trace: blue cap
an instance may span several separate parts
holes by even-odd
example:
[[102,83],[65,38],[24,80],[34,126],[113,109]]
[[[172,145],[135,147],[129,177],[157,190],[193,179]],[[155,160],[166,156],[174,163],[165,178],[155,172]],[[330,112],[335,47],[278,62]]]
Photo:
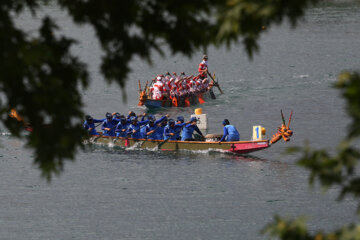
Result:
[[108,112],[107,112],[105,116],[107,117],[105,118],[112,118],[112,114]]
[[231,124],[230,123],[228,119],[224,119],[222,123],[224,126],[227,125]]
[[137,121],[137,118],[133,116],[129,119],[132,121]]
[[184,122],[184,117],[182,116],[178,116],[177,118],[177,122],[178,121]]
[[169,119],[168,124],[169,122],[169,125],[175,124],[175,121],[173,119]]
[[197,122],[197,118],[196,117],[192,117],[190,120],[190,122]]
[[115,118],[120,119],[121,117],[122,116],[118,113],[116,113],[115,116]]

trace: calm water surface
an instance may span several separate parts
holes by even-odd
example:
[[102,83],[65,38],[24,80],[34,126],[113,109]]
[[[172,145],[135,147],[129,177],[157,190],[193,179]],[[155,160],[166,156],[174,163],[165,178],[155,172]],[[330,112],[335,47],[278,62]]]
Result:
[[[210,70],[215,71],[226,94],[218,96],[217,101],[209,101],[202,106],[204,112],[208,114],[211,133],[221,133],[221,122],[226,117],[239,129],[242,140],[250,139],[252,126],[259,124],[267,128],[267,136],[271,137],[281,123],[280,108],[288,116],[290,109],[294,110],[292,127],[295,133],[290,143],[279,142],[269,149],[245,157],[214,153],[192,152],[165,153],[145,151],[128,151],[98,146],[90,146],[84,151],[79,151],[75,162],[66,163],[64,172],[49,184],[39,177],[40,173],[32,163],[33,159],[31,152],[23,148],[24,143],[6,134],[6,129],[2,129],[0,155],[0,239],[266,239],[258,232],[278,213],[284,216],[306,215],[311,229],[335,229],[343,224],[355,221],[356,202],[349,197],[339,204],[335,200],[339,191],[335,186],[325,194],[318,188],[311,190],[307,186],[308,172],[296,165],[297,155],[281,155],[288,146],[302,146],[307,139],[313,147],[334,150],[336,144],[344,135],[347,122],[344,106],[338,92],[331,87],[338,73],[345,69],[359,69],[360,29],[360,6],[356,3],[337,3],[324,5],[311,9],[302,23],[294,31],[286,24],[269,28],[260,40],[261,52],[250,62],[240,44],[228,49],[224,48],[208,50]],[[104,84],[98,70],[101,52],[90,28],[72,26],[65,14],[54,8],[45,10],[58,20],[64,32],[78,38],[81,44],[73,49],[89,66],[92,78],[92,86],[83,94],[87,112],[99,118],[108,111],[125,113],[129,111],[144,112],[144,108],[137,107],[137,80],[148,81],[156,74],[168,71],[194,73],[204,52],[198,52],[190,59],[180,55],[160,57],[154,52],[152,66],[135,57],[131,64],[132,70],[127,85],[127,103],[122,102],[122,94],[117,86]],[[37,20],[25,15],[18,22],[23,28],[31,30],[37,25]],[[156,114],[169,112],[172,117],[179,115],[190,116],[194,108],[183,109],[161,110]]]

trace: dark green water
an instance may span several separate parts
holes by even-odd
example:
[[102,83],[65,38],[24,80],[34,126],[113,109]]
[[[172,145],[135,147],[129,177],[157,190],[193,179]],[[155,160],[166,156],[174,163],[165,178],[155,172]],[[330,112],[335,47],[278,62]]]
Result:
[[[302,23],[294,31],[286,24],[269,28],[260,40],[261,51],[249,62],[240,44],[230,48],[208,49],[210,71],[216,71],[225,94],[201,106],[208,115],[212,133],[221,133],[221,122],[226,117],[237,127],[243,140],[250,139],[253,125],[263,125],[267,130],[267,136],[271,137],[281,123],[280,108],[288,116],[290,109],[294,110],[292,127],[295,133],[290,143],[279,142],[269,149],[256,153],[248,158],[217,153],[182,152],[176,153],[164,153],[144,151],[125,151],[105,147],[93,146],[78,152],[76,162],[66,164],[64,173],[57,177],[49,184],[39,177],[40,172],[32,165],[32,152],[23,149],[23,142],[12,138],[2,129],[0,156],[0,239],[266,239],[258,233],[272,218],[275,213],[287,216],[307,215],[311,230],[322,229],[330,230],[355,220],[356,201],[348,197],[341,203],[337,203],[338,188],[332,188],[325,194],[318,188],[310,190],[307,184],[308,172],[296,165],[297,155],[282,156],[286,147],[303,145],[305,140],[310,140],[312,147],[334,149],[338,141],[343,137],[347,121],[343,103],[338,92],[330,87],[342,69],[359,69],[360,53],[360,7],[358,3],[332,3],[311,9]],[[144,82],[158,73],[170,71],[195,73],[203,52],[198,52],[190,59],[180,55],[161,57],[154,53],[151,66],[140,59],[133,59],[131,66],[133,70],[127,84],[127,104],[122,103],[121,92],[116,85],[106,85],[101,79],[98,69],[101,52],[90,28],[71,26],[68,18],[57,9],[52,8],[48,10],[60,23],[64,31],[80,40],[82,44],[73,49],[89,65],[93,80],[91,88],[83,94],[87,112],[100,119],[106,111],[125,113],[131,110],[142,113],[146,109],[137,107],[137,80]],[[31,30],[38,22],[25,15],[19,21],[20,26]],[[192,114],[194,108],[168,110],[171,116]],[[161,109],[158,114],[168,112]]]

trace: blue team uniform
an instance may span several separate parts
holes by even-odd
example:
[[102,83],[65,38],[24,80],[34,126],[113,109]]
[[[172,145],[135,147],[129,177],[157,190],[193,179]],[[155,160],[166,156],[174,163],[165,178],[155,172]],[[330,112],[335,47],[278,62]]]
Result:
[[[163,135],[165,126],[158,126],[162,121],[166,119],[166,116],[164,116],[157,120],[155,121],[153,126],[149,126],[151,125],[149,124],[145,127],[145,137],[146,135],[148,139],[155,140],[162,140],[164,138]],[[154,130],[156,131],[152,134],[148,136],[146,134],[147,133],[151,131]]]
[[[173,128],[171,128],[168,124],[164,129],[164,140],[168,140],[166,139],[173,140],[180,140],[181,138],[180,133],[184,125],[185,127],[186,123],[181,123],[179,124],[175,124]],[[170,133],[174,133],[174,136],[171,136]]]
[[[136,138],[137,139],[141,138],[140,129],[141,126],[146,124],[150,121],[148,120],[143,120],[145,121],[141,121],[137,122],[134,126],[134,124],[130,124],[129,129],[128,127],[127,135],[131,135],[132,138]],[[134,130],[137,132],[133,133],[133,131]]]
[[95,127],[95,123],[99,123],[104,121],[106,119],[93,119],[92,123],[90,123],[87,121],[85,121],[83,125],[84,129],[88,130],[89,135],[99,135],[96,130]]
[[[117,125],[118,121],[111,119],[112,120],[105,119],[102,124],[103,135],[106,136],[115,136],[115,128]],[[105,128],[110,128],[110,131],[105,130]]]
[[194,131],[195,131],[201,135],[203,135],[199,129],[196,125],[193,125],[190,123],[184,126],[183,131],[181,141],[190,140],[192,139],[192,135]]
[[125,122],[123,124],[121,120],[117,125],[115,129],[116,135],[118,137],[126,137],[127,135],[127,129],[129,128],[130,124],[130,120],[126,119],[125,118]]
[[233,125],[225,125],[223,131],[224,131],[223,136],[220,141],[224,141],[226,138],[226,141],[239,141],[240,139],[240,135],[236,129]]

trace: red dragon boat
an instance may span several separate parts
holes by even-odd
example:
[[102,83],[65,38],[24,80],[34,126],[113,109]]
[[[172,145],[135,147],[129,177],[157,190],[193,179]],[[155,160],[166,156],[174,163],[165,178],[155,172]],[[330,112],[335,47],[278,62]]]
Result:
[[208,74],[211,79],[211,83],[208,85],[210,86],[207,91],[189,96],[175,98],[171,98],[166,96],[161,100],[152,99],[148,85],[148,81],[143,90],[139,80],[139,101],[138,106],[145,106],[148,108],[172,107],[189,107],[198,104],[203,104],[206,99],[217,99],[213,91],[213,87],[216,86],[219,90],[222,95],[223,92],[219,84],[215,79],[215,75]]

